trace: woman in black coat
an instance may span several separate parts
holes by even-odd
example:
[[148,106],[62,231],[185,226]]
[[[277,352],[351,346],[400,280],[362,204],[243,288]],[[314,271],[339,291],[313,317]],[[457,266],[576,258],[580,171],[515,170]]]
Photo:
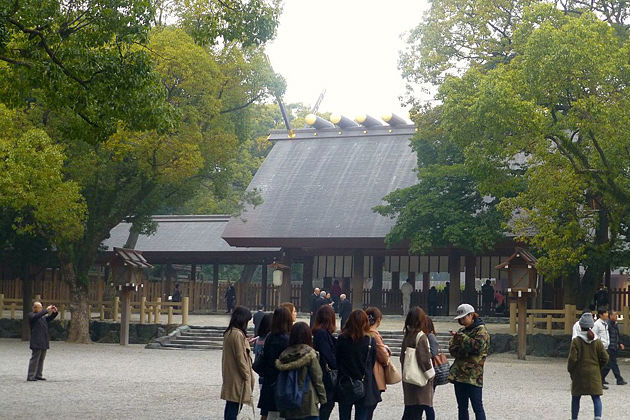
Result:
[[274,419],[279,417],[279,413],[275,403],[275,385],[279,372],[276,368],[275,362],[283,351],[288,347],[289,334],[292,324],[292,315],[285,307],[279,307],[274,310],[272,320],[271,331],[267,337],[263,348],[263,352],[254,365],[254,369],[263,379],[258,406],[261,410],[261,416],[263,420],[267,418]]
[[370,326],[367,315],[363,310],[355,310],[350,315],[336,344],[336,358],[338,362],[339,378],[346,376],[356,380],[363,380],[365,391],[364,397],[356,401],[348,401],[344,395],[335,395],[336,399],[339,403],[339,420],[350,420],[353,404],[355,408],[355,420],[371,420],[376,406],[381,400],[381,395],[374,376],[374,365],[376,358],[376,345],[375,340],[370,334]]
[[336,339],[332,335],[336,329],[336,323],[334,310],[328,305],[324,305],[319,308],[315,316],[313,331],[313,347],[319,354],[319,361],[323,374],[323,381],[326,391],[327,403],[320,406],[319,415],[319,420],[328,420],[334,407],[334,384],[331,382],[330,371],[337,369],[337,364],[335,352]]

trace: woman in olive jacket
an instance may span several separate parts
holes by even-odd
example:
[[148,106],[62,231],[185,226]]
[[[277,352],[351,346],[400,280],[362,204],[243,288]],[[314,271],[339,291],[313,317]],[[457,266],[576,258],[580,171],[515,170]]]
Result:
[[[422,371],[426,372],[432,369],[431,355],[429,341],[427,333],[428,329],[427,317],[423,310],[416,306],[409,310],[405,321],[404,332],[404,336],[401,347],[400,362],[404,368],[405,354],[407,347],[415,348],[414,354],[418,364]],[[433,397],[434,395],[433,378],[430,378],[425,386],[419,386],[409,383],[403,381],[404,407],[403,420],[413,420],[422,418],[422,412],[426,413],[427,420],[435,420],[435,413],[433,407]]]
[[318,418],[319,414],[319,409],[318,404],[325,404],[327,400],[325,387],[324,387],[321,368],[319,364],[317,352],[312,348],[312,335],[310,327],[305,322],[299,322],[293,325],[289,338],[289,346],[281,354],[279,358],[275,363],[276,367],[279,371],[286,371],[299,369],[298,380],[298,387],[302,389],[305,380],[309,380],[308,390],[303,394],[301,407],[289,410],[281,410],[280,415],[287,420],[309,419]]
[[226,401],[224,420],[236,420],[240,408],[239,403],[251,404],[255,380],[252,369],[252,360],[251,349],[246,334],[247,325],[252,316],[249,310],[238,305],[232,313],[230,323],[224,334],[222,357],[222,375],[223,379],[220,398]]
[[609,357],[601,342],[590,329],[594,326],[593,318],[590,313],[584,313],[579,321],[580,331],[576,337],[572,340],[570,348],[567,367],[571,378],[571,386],[572,402],[571,406],[572,418],[577,420],[580,406],[580,400],[582,395],[587,395],[591,396],[594,407],[594,418],[597,420],[602,418],[602,407],[601,396],[603,393],[601,370],[608,363]]

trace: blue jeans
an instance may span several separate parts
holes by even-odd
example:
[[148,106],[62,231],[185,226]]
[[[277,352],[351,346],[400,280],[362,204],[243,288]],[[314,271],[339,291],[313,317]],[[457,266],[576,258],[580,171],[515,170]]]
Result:
[[421,420],[424,411],[426,414],[426,420],[435,420],[435,413],[433,407],[428,406],[424,405],[405,405],[404,411],[403,415],[402,420]]
[[485,412],[483,407],[482,398],[482,387],[478,387],[473,385],[459,382],[454,382],[455,391],[458,407],[458,420],[469,420],[468,405],[469,399],[475,415],[476,420],[486,420]]
[[[601,399],[599,395],[591,395],[593,403],[594,409],[594,417],[601,418],[602,414],[602,404]],[[580,402],[581,396],[572,396],[571,407],[571,411],[572,419],[577,419],[580,407]]]
[[[365,406],[354,404],[355,410],[355,420],[372,420],[373,413],[377,405],[371,406]],[[352,404],[345,405],[340,403],[339,406],[339,420],[351,420]]]
[[238,402],[226,401],[226,403],[224,413],[224,420],[236,420],[238,414],[239,408],[239,404]]

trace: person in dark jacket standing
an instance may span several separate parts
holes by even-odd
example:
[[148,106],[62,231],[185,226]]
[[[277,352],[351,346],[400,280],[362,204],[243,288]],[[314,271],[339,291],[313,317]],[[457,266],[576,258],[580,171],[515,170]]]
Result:
[[226,304],[227,308],[226,313],[231,313],[234,308],[236,301],[236,294],[234,286],[229,282],[228,283],[228,287],[225,294]]
[[617,321],[618,315],[615,311],[610,311],[608,323],[609,344],[607,351],[609,355],[609,362],[602,370],[602,383],[606,385],[606,375],[612,370],[617,382],[617,385],[626,385],[627,383],[621,375],[617,361],[617,355],[619,350],[623,350],[625,347],[620,341],[620,335]]
[[355,409],[355,420],[371,420],[376,406],[382,399],[374,374],[374,366],[376,359],[376,341],[371,335],[369,322],[367,314],[362,310],[355,310],[350,315],[337,341],[336,348],[336,358],[339,370],[339,376],[340,380],[348,377],[355,380],[362,380],[365,389],[364,396],[356,401],[348,400],[348,395],[341,395],[337,393],[335,397],[339,403],[339,420],[350,420],[353,405]]
[[272,318],[271,331],[265,340],[262,354],[260,357],[260,363],[254,364],[254,369],[263,379],[258,405],[261,410],[261,417],[271,420],[279,418],[279,412],[275,403],[276,383],[279,372],[276,367],[275,362],[283,351],[288,347],[289,336],[292,326],[292,316],[286,308],[281,306],[275,309]]
[[336,329],[336,323],[334,310],[328,305],[320,307],[315,316],[313,331],[313,347],[319,354],[319,362],[323,375],[323,383],[326,390],[327,402],[321,405],[319,411],[319,416],[320,420],[328,420],[335,404],[334,397],[334,385],[332,381],[331,372],[337,369],[337,364],[335,352],[336,338],[332,335]]
[[36,301],[33,305],[33,310],[28,316],[31,331],[30,338],[30,348],[33,352],[29,362],[27,381],[46,380],[42,375],[43,366],[46,353],[49,348],[49,336],[48,325],[58,314],[56,306],[50,305],[44,311],[41,302]]
[[352,303],[347,299],[345,294],[341,294],[343,295],[340,295],[339,314],[341,319],[341,322],[340,329],[343,329],[345,325],[348,318],[352,311]]

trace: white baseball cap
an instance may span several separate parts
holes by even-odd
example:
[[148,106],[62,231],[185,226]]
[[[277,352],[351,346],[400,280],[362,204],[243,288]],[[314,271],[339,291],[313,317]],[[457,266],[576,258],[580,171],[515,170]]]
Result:
[[457,314],[454,319],[458,319],[462,318],[471,313],[472,313],[476,312],[473,306],[469,304],[462,304],[458,306],[456,313]]

